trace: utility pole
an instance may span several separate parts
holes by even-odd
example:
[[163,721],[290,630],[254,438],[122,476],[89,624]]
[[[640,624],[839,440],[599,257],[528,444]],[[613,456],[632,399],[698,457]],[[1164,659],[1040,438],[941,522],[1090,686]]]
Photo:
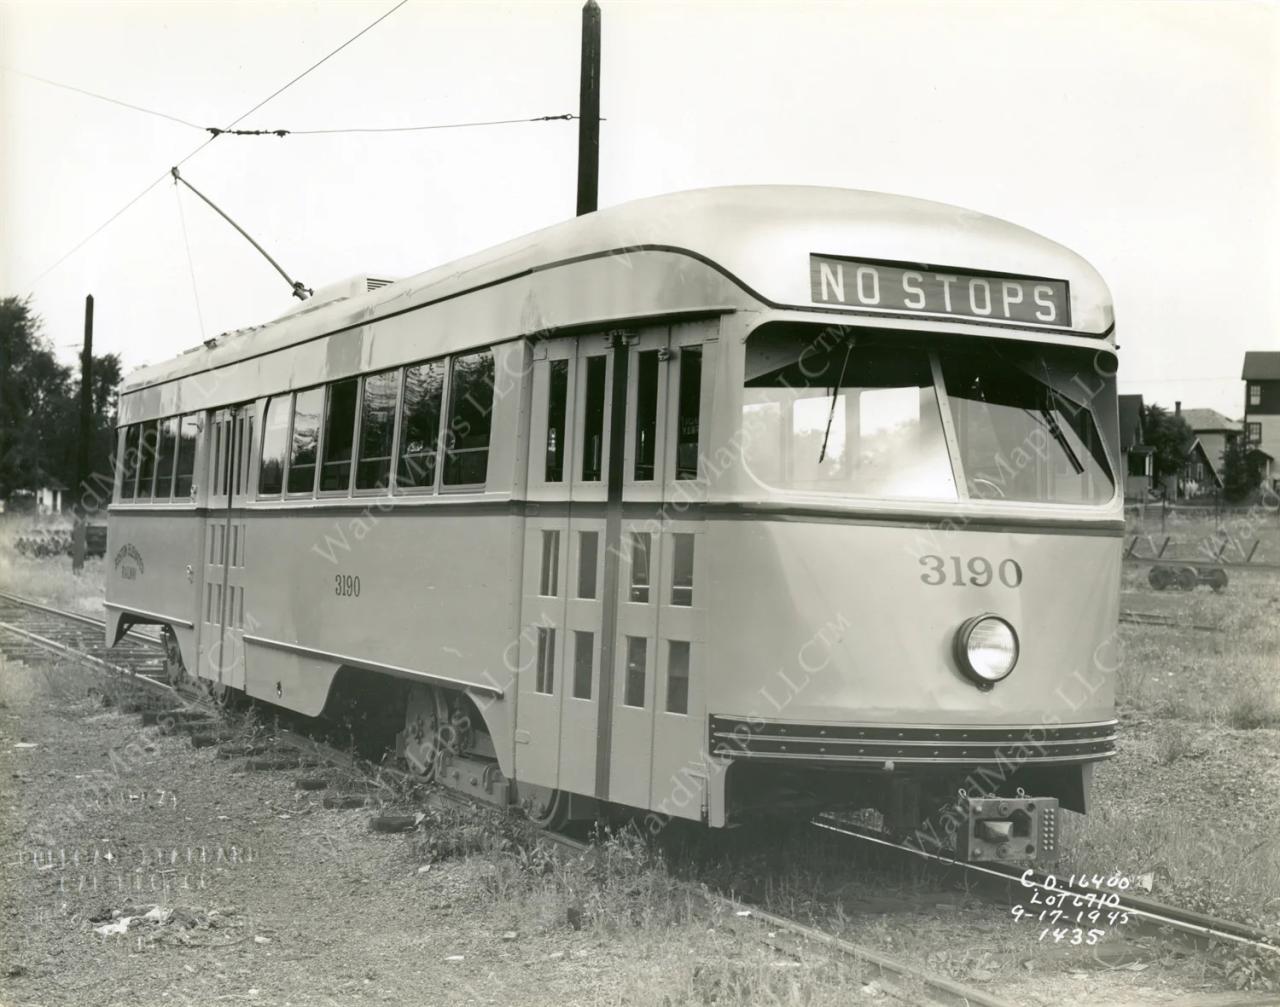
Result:
[[94,303],[93,294],[88,294],[85,301],[84,339],[81,360],[81,376],[75,483],[73,491],[73,504],[75,513],[72,550],[73,572],[77,574],[82,572],[86,553],[87,517],[84,511],[83,499],[89,476],[91,442],[93,438],[93,392],[92,375],[93,355],[92,350]]
[[582,13],[582,29],[577,200],[577,216],[596,211],[598,205],[601,32],[601,12],[596,0],[587,0]]

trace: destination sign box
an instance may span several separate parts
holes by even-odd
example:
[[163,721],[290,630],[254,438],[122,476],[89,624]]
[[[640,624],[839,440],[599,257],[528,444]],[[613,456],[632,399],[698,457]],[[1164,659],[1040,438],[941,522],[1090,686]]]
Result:
[[860,261],[813,254],[810,258],[811,294],[814,303],[873,309],[888,313],[949,315],[988,321],[1019,322],[1070,328],[1069,288],[1067,281],[1026,277],[987,275],[943,268],[921,268],[908,265]]

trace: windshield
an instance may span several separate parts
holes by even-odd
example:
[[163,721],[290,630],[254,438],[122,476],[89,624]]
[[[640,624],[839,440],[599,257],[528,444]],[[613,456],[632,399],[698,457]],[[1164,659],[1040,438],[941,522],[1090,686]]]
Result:
[[995,351],[971,353],[886,342],[882,336],[838,328],[820,330],[766,325],[747,340],[742,437],[744,465],[749,478],[763,490],[887,499],[956,500],[963,498],[1058,503],[1104,503],[1115,491],[1101,438],[1089,410],[1055,390],[1043,362],[1006,360]]

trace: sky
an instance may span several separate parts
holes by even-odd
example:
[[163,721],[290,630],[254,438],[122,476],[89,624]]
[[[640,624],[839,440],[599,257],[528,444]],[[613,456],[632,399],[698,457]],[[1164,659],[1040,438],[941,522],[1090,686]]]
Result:
[[[970,207],[1029,227],[1081,253],[1103,274],[1115,295],[1122,389],[1164,404],[1214,408],[1237,419],[1243,411],[1242,357],[1245,349],[1280,349],[1280,4],[1260,2],[1033,2],[668,3],[603,0],[601,207],[684,188],[747,183],[818,184],[898,193]],[[218,332],[267,321],[296,304],[280,276],[222,219],[166,177],[169,168],[210,139],[198,126],[227,125],[394,6],[395,2],[5,2],[0,9],[0,295],[30,296],[61,359],[71,363],[79,352],[85,294],[95,295],[95,351],[121,353],[127,368],[168,358]],[[316,289],[354,275],[407,276],[572,216],[575,205],[577,123],[557,121],[436,131],[218,138],[182,163],[181,173],[239,222],[293,277]],[[313,129],[395,127],[554,115],[577,112],[580,2],[450,3],[412,0],[240,124],[241,128]],[[188,120],[189,126],[59,89],[20,74],[42,77]],[[157,178],[160,183],[72,255],[64,255]]]

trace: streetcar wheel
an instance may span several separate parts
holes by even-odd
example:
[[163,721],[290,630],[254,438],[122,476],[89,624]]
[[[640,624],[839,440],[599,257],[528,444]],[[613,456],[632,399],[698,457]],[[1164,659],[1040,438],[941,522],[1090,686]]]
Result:
[[1172,573],[1168,567],[1156,565],[1150,570],[1148,579],[1151,587],[1155,590],[1162,591],[1171,586],[1173,579]]
[[1188,567],[1183,567],[1177,571],[1176,578],[1177,587],[1181,590],[1187,592],[1194,590],[1198,582],[1198,576],[1194,568]]
[[559,790],[535,785],[521,784],[521,792],[524,798],[523,803],[528,820],[538,828],[549,831],[559,830],[569,819],[569,794]]
[[413,685],[409,690],[406,705],[404,728],[400,735],[398,748],[413,773],[428,781],[435,778],[438,756],[446,747],[447,733],[451,733],[449,714],[445,698],[441,690],[427,685]]
[[1228,581],[1228,577],[1225,571],[1220,569],[1214,569],[1208,572],[1206,579],[1209,585],[1215,593],[1220,593],[1227,585]]
[[162,631],[162,641],[164,649],[166,678],[170,685],[176,688],[180,686],[185,682],[187,675],[180,648],[174,632],[171,627],[165,626]]

